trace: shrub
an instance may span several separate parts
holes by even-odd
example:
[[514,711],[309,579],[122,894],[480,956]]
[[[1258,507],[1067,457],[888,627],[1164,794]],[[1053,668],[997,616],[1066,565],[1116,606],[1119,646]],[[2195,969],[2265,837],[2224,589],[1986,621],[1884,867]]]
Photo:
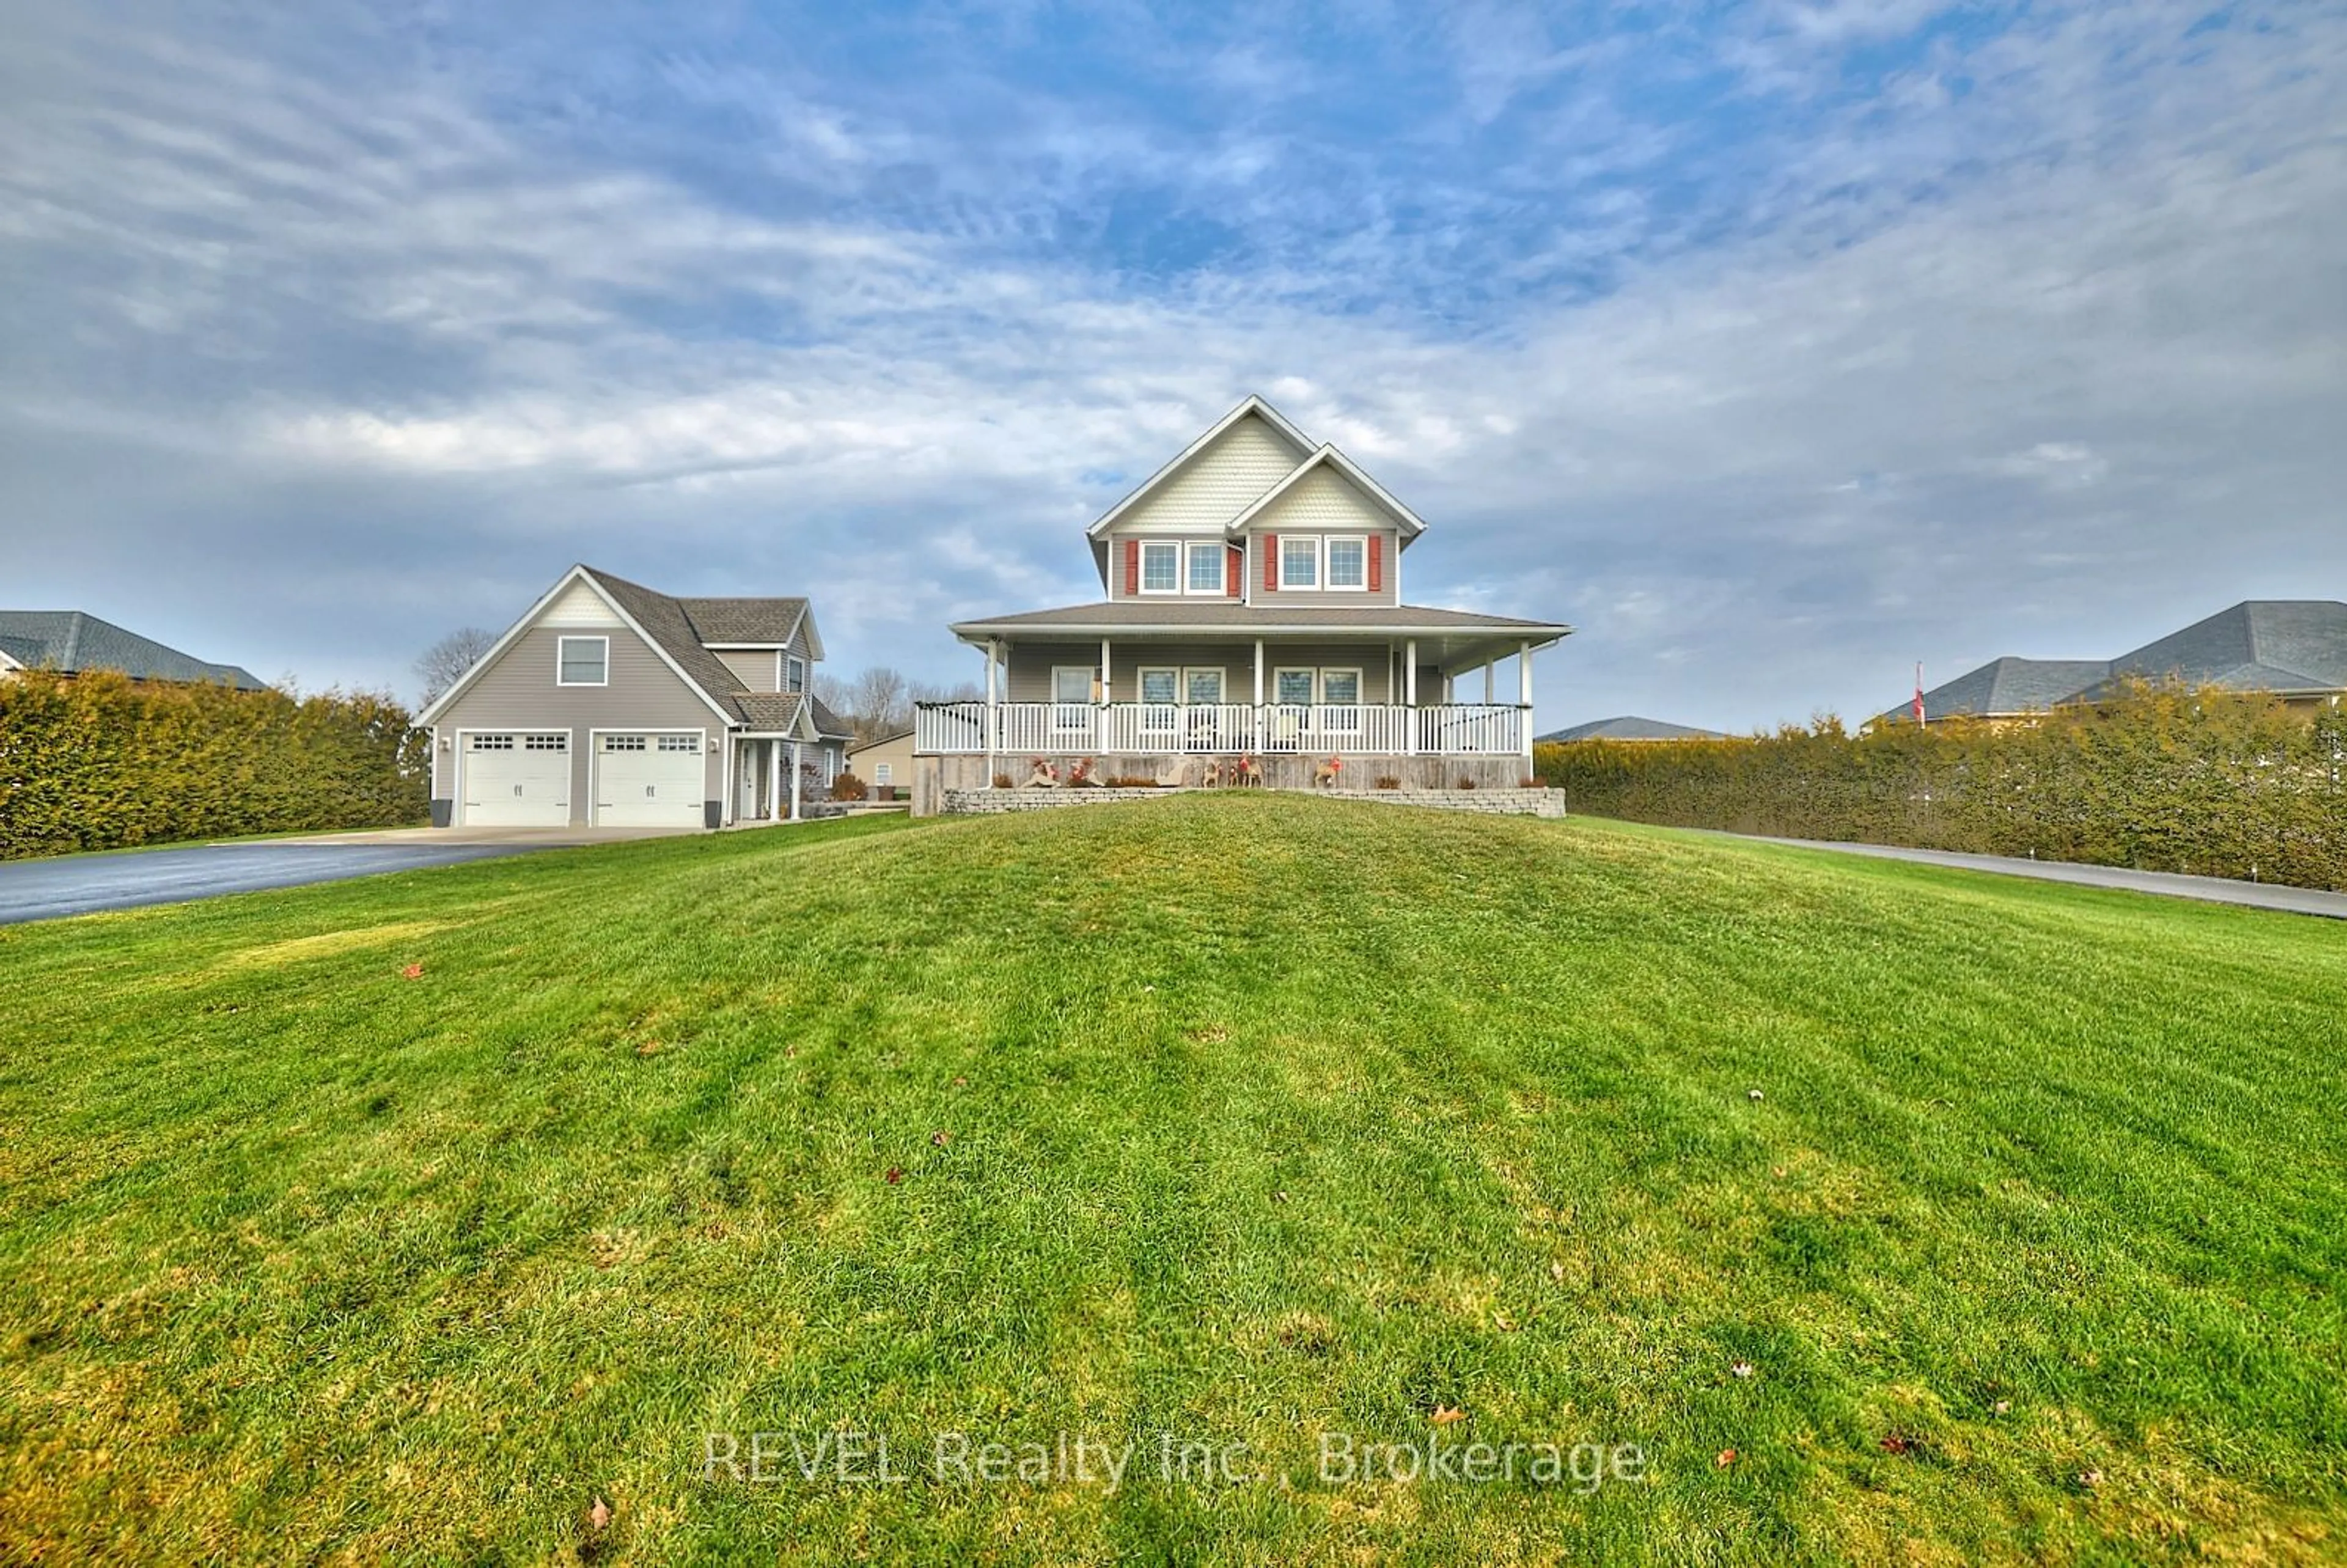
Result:
[[1834,839],[2172,870],[2330,888],[2347,885],[2347,710],[2291,708],[2270,695],[2137,684],[2108,702],[2067,707],[2023,723],[2000,726],[1962,720],[1881,725],[1853,737],[1834,719],[1745,740],[1550,743],[1537,748],[1537,771],[1583,813],[1799,838]]
[[1462,791],[1471,791],[1477,787],[1475,779],[1471,775],[1462,774],[1457,781],[1456,788]]
[[865,782],[850,772],[844,772],[835,777],[831,786],[831,797],[836,801],[862,801],[867,798],[868,790]]
[[108,671],[69,677],[35,670],[0,682],[0,858],[241,835],[410,825],[426,820],[430,774],[429,735],[414,728],[405,710],[384,694],[329,692],[303,698],[275,690],[245,692],[223,684],[138,683]]
[[1377,790],[1399,790],[1401,786],[1399,778],[1389,774],[1378,776],[1374,782]]
[[991,783],[993,788],[999,790],[1008,790],[1014,787],[1014,783],[1009,773],[998,773],[993,775]]
[[1112,788],[1153,788],[1161,787],[1155,778],[1143,775],[1112,775],[1105,780],[1106,784]]

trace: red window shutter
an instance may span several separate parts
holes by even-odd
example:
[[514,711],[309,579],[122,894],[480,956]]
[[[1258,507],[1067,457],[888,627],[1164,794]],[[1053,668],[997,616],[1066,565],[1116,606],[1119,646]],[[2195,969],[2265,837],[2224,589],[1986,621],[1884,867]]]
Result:
[[1368,589],[1371,591],[1379,591],[1382,588],[1382,535],[1372,534],[1368,540],[1367,558]]
[[1261,536],[1264,564],[1264,587],[1267,589],[1276,590],[1277,587],[1277,538],[1276,535],[1266,533]]
[[1241,595],[1243,584],[1243,550],[1231,550],[1226,553],[1226,595],[1235,599]]
[[1125,591],[1128,596],[1137,596],[1140,589],[1140,544],[1138,539],[1129,538],[1124,542],[1124,560]]

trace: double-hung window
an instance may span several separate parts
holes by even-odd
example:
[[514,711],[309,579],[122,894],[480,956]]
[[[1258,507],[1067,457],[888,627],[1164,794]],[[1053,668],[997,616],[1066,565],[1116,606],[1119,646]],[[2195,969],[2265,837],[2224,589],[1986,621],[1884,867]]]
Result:
[[1331,732],[1351,733],[1358,730],[1361,723],[1359,708],[1362,672],[1357,669],[1323,668],[1320,671],[1322,710],[1321,723]]
[[1182,546],[1174,541],[1144,541],[1142,545],[1141,592],[1152,594],[1177,593],[1182,589],[1180,578]]
[[805,661],[794,655],[786,659],[785,692],[799,693],[805,691],[806,669]]
[[559,639],[557,684],[563,686],[603,686],[608,684],[610,639],[605,636],[563,636]]
[[1093,690],[1094,670],[1088,666],[1054,666],[1052,671],[1052,730],[1064,736],[1089,733],[1094,725]]
[[1187,545],[1186,591],[1191,594],[1225,595],[1227,589],[1225,560],[1225,548],[1218,543],[1194,543]]
[[1174,729],[1180,689],[1178,669],[1169,668],[1143,668],[1137,671],[1138,690],[1142,704],[1141,725],[1144,732],[1169,732]]
[[1320,539],[1316,536],[1281,536],[1279,539],[1280,563],[1279,581],[1282,590],[1314,589],[1320,586],[1319,561]]
[[1308,706],[1313,702],[1315,696],[1315,671],[1310,668],[1278,669],[1275,674],[1274,692],[1275,701],[1282,705]]
[[1364,536],[1332,536],[1326,539],[1326,587],[1332,590],[1358,590],[1367,589],[1367,541]]

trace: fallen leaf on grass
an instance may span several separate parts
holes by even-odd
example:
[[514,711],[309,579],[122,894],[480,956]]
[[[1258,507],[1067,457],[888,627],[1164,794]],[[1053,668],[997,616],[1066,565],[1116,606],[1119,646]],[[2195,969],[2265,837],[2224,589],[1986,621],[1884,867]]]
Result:
[[410,963],[401,970],[402,978],[411,980],[420,979],[424,973],[424,966],[420,963]]
[[1885,1434],[1880,1440],[1880,1446],[1883,1452],[1894,1455],[1902,1455],[1911,1451],[1916,1445],[1915,1440],[1902,1434],[1894,1432]]
[[1731,1448],[1721,1451],[1715,1460],[1716,1467],[1723,1469],[1732,1466],[1739,1457],[1737,1450]]
[[2089,1469],[2079,1473],[2076,1479],[2079,1485],[2083,1488],[2090,1490],[2099,1486],[2103,1479],[2102,1472],[2097,1469]]
[[897,1184],[901,1183],[903,1176],[902,1168],[891,1166],[885,1173],[885,1181],[890,1184]]
[[1430,1418],[1432,1424],[1438,1426],[1447,1426],[1466,1419],[1466,1412],[1460,1408],[1446,1406],[1438,1406]]
[[943,1148],[948,1145],[950,1139],[948,1132],[942,1129],[932,1133],[930,1141],[933,1146]]
[[589,1512],[588,1518],[592,1528],[599,1532],[608,1528],[613,1513],[608,1503],[599,1494]]
[[1733,1376],[1738,1378],[1750,1378],[1754,1373],[1753,1364],[1747,1360],[1739,1360],[1732,1364],[1730,1370]]

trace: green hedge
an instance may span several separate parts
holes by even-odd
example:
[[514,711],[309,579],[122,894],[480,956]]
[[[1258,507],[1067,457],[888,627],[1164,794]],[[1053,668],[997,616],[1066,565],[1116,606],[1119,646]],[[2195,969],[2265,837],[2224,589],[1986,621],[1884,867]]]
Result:
[[384,695],[332,692],[299,699],[278,691],[240,692],[224,685],[139,684],[107,672],[67,678],[36,671],[0,682],[0,858],[250,834],[410,825],[427,817],[428,738],[413,729],[407,711]]
[[2291,707],[2267,695],[2138,686],[2107,703],[2065,709],[2029,723],[2002,726],[1960,721],[1882,726],[1853,737],[1834,720],[1752,739],[1648,743],[1589,742],[1537,746],[1534,765],[1545,781],[1566,791],[1571,809],[1645,822],[1778,835],[2009,855],[2344,888],[2347,885],[2347,712],[2337,706]]

